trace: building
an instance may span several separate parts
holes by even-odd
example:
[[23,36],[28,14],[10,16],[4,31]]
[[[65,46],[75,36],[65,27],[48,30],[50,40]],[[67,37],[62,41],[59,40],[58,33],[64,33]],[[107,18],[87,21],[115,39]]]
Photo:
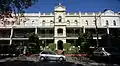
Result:
[[78,34],[81,32],[85,33],[86,32],[91,32],[95,41],[96,44],[96,39],[97,39],[96,35],[97,35],[95,30],[97,25],[98,31],[98,36],[99,42],[102,38],[101,35],[112,34],[114,33],[112,32],[116,30],[114,29],[119,29],[120,27],[120,16],[119,12],[115,12],[111,10],[107,10],[103,13],[104,12],[81,12],[71,13],[67,13],[65,6],[58,4],[54,9],[53,13],[26,13],[25,12],[24,17],[21,17],[18,19],[17,20],[13,18],[5,18],[5,19],[4,23],[1,19],[0,28],[0,44],[14,44],[27,43],[28,38],[26,36],[28,33],[35,32],[39,37],[41,44],[45,44],[46,45],[50,43],[56,43],[56,45],[57,49],[60,45],[57,44],[70,43],[75,43],[75,39],[78,39]]

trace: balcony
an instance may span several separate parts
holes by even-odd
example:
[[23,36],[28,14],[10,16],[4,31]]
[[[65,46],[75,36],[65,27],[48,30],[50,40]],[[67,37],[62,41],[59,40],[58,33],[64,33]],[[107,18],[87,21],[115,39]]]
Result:
[[[98,34],[98,37],[102,37],[103,36],[107,34]],[[92,34],[93,37],[97,37],[97,34]]]
[[65,34],[68,36],[66,37],[78,37],[78,34],[69,33]]
[[38,34],[39,37],[53,37],[55,35],[53,34]]
[[13,38],[26,38],[27,37],[25,33],[14,33],[13,36]]
[[0,38],[10,38],[10,35],[6,34],[0,34]]

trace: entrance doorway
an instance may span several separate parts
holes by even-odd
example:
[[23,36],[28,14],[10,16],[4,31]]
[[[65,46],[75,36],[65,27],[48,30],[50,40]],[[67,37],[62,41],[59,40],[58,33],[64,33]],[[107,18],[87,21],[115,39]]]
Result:
[[57,42],[58,50],[63,50],[63,42],[64,41],[60,40]]

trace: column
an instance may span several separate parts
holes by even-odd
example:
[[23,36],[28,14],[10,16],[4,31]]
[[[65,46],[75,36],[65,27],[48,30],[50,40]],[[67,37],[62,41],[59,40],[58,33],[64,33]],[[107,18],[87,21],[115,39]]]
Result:
[[12,44],[12,40],[13,32],[13,26],[11,29],[10,40],[10,46]]
[[85,27],[83,25],[83,33],[85,33]]
[[107,25],[107,34],[109,34],[109,27]]
[[[74,37],[76,37],[75,32],[76,29],[75,28],[73,29],[74,33]],[[76,44],[76,39],[74,39],[74,44]]]
[[37,26],[35,29],[35,34],[37,34]]
[[109,47],[111,47],[110,38],[109,31],[109,27],[107,25],[107,43]]
[[58,50],[58,44],[56,42],[56,50]]

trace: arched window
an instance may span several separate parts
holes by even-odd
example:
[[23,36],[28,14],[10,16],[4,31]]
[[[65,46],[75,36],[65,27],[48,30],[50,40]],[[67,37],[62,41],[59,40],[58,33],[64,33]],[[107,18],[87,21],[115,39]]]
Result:
[[57,28],[57,33],[60,34],[64,33],[63,32],[63,29],[59,28],[58,30]]
[[45,20],[41,21],[44,23],[45,23]]
[[113,20],[113,25],[116,26],[116,22],[117,21]]
[[67,19],[67,23],[70,23],[69,19],[68,21]]
[[68,19],[67,22],[70,22]]
[[50,19],[50,23],[53,23],[52,19],[51,21]]
[[61,21],[62,23],[62,17],[60,16],[58,18],[60,23]]
[[106,25],[109,25],[108,20],[106,20]]
[[85,21],[88,26],[88,20]]
[[78,22],[76,19],[75,21],[76,25]]
[[43,20],[42,23],[43,27],[45,24],[45,20]]
[[33,20],[32,23],[34,22]]

